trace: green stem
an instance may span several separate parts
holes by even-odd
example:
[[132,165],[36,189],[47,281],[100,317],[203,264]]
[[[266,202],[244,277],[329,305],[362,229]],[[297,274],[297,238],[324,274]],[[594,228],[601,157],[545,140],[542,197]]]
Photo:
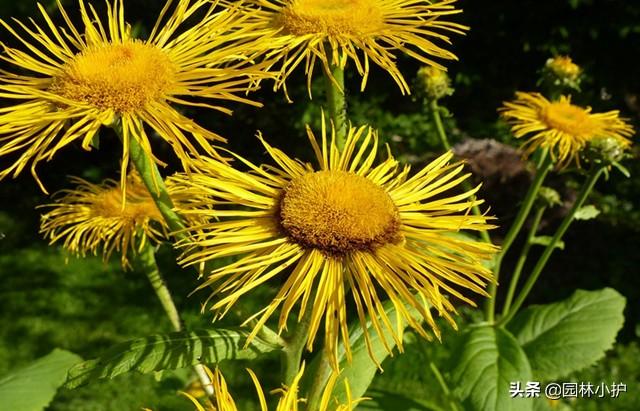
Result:
[[[453,397],[444,377],[435,363],[432,359],[424,341],[419,339],[419,343],[418,344],[422,351],[425,357],[429,362],[429,367],[441,388],[446,398],[449,402],[450,409],[453,411],[460,411]],[[416,334],[419,338],[421,337]]]
[[[155,257],[155,252],[153,247],[148,241],[136,257],[139,267],[143,269],[151,285],[163,308],[172,325],[173,329],[178,332],[184,330],[184,325],[167,285],[158,267]],[[214,395],[212,383],[202,364],[196,364],[194,369],[205,391],[210,398]]]
[[312,380],[308,394],[306,411],[317,411],[319,408],[323,392],[327,382],[331,375],[332,369],[328,352],[324,348],[320,354],[319,363]]
[[452,411],[459,411],[455,401],[452,399],[451,392],[446,383],[445,379],[436,365],[433,361],[429,361],[429,366],[431,370],[439,384],[449,402],[450,407]]
[[[179,232],[175,236],[178,241],[186,235],[181,231],[184,227],[182,219],[173,209],[173,203],[157,166],[145,152],[136,138],[129,138],[129,152],[130,158],[142,180],[170,229],[175,232]],[[157,266],[153,247],[148,243],[138,257],[151,284],[167,315],[175,331],[183,331],[183,324],[169,290]],[[207,395],[212,399],[214,395],[213,384],[202,364],[198,364],[193,367]],[[124,139],[121,124],[116,124],[112,127],[122,141]]]
[[504,325],[508,323],[518,311],[524,302],[540,275],[554,250],[572,222],[576,213],[583,205],[586,199],[593,189],[593,188],[605,169],[605,167],[594,167],[591,171],[580,192],[573,206],[565,217],[541,256],[534,267],[530,275],[508,313],[500,320],[500,325]]
[[533,239],[535,236],[544,213],[547,207],[542,206],[537,210],[533,220],[525,243],[522,249],[511,279],[509,286],[508,293],[506,297],[502,313],[503,317],[509,311],[519,279],[527,259],[532,243]]
[[284,345],[281,356],[283,377],[283,383],[287,385],[291,384],[298,373],[300,368],[302,355],[308,338],[308,333],[311,323],[311,316],[313,308],[313,304],[309,302],[306,307],[304,312],[293,332],[289,337],[284,339]]
[[[143,149],[136,138],[130,136],[129,141],[129,150],[130,158],[142,180],[171,231],[176,232],[175,237],[179,240],[185,237],[185,233],[180,231],[184,229],[183,219],[173,210],[174,206],[162,177],[156,165]],[[122,140],[123,138],[121,127],[115,125],[113,128]]]
[[[440,108],[436,99],[434,99],[429,101],[429,108],[432,114],[433,120],[436,127],[439,138],[442,145],[445,150],[450,151],[451,149],[447,134],[445,130],[440,112]],[[480,230],[480,236],[484,242],[491,243],[491,239],[489,233],[485,230]],[[473,190],[471,184],[467,181],[461,182],[461,187],[465,192]],[[478,206],[474,204],[472,207],[472,213],[477,216],[483,215]]]
[[529,188],[524,200],[514,221],[506,235],[501,247],[501,252],[495,257],[494,274],[494,280],[489,284],[488,291],[490,296],[485,303],[485,317],[489,323],[495,322],[495,303],[497,291],[497,285],[499,281],[499,277],[502,260],[520,231],[529,214],[534,202],[552,163],[552,157],[545,152],[542,152],[534,180]]
[[338,149],[341,151],[343,150],[346,142],[347,130],[347,111],[345,93],[344,70],[338,66],[332,66],[331,77],[325,72],[325,82],[327,102],[327,107],[329,111],[329,115],[335,129]]
[[448,139],[443,123],[440,112],[440,108],[436,99],[429,100],[429,106],[440,141],[444,149],[448,151],[452,149]]

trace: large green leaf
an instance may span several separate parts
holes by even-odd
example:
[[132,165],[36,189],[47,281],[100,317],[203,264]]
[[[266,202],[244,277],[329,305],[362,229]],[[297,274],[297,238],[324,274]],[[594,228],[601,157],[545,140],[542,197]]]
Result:
[[254,338],[248,347],[244,348],[247,335],[245,331],[220,329],[218,330],[202,330],[155,335],[125,342],[114,346],[97,359],[86,361],[73,367],[69,372],[65,388],[74,388],[99,378],[112,378],[118,375],[132,371],[147,373],[167,369],[176,369],[190,366],[200,363],[215,363],[227,359],[252,359],[262,354],[273,350],[278,347],[267,343],[258,337]]
[[69,368],[83,359],[68,351],[56,349],[49,354],[18,370],[11,372],[0,379],[0,409],[15,411],[39,411],[44,409],[54,397],[58,389],[65,381]]
[[528,356],[536,380],[547,380],[559,378],[590,365],[602,357],[607,349],[611,348],[624,321],[623,312],[625,304],[625,298],[613,289],[606,289],[595,291],[578,290],[569,298],[563,301],[547,305],[532,306],[519,313],[508,326]]
[[[340,344],[338,351],[338,357],[341,373],[334,387],[333,394],[334,399],[333,404],[342,404],[346,402],[347,396],[345,381],[347,381],[353,400],[362,397],[367,390],[379,369],[378,364],[381,364],[389,356],[382,339],[374,330],[368,318],[367,323],[372,353],[376,361],[372,359],[366,344],[364,330],[358,321],[353,322],[349,330],[349,339],[352,356],[352,363],[347,361],[344,344]],[[329,364],[325,363],[321,355],[317,355],[305,373],[305,391],[314,393],[312,401],[318,401],[317,397],[325,386],[330,375]],[[391,301],[386,301],[383,305],[385,312],[396,331],[398,318],[396,311]],[[395,349],[395,343],[389,331],[383,328],[383,334],[390,349]],[[324,367],[325,372],[321,379],[315,380],[320,364]],[[407,307],[408,312],[414,315],[418,315],[417,310]],[[312,387],[309,383],[318,384]]]
[[481,326],[469,331],[461,347],[461,352],[454,356],[456,363],[452,376],[454,381],[455,391],[468,405],[468,410],[481,411],[512,410],[527,411],[532,410],[532,400],[527,398],[511,398],[510,391],[510,384],[517,382],[524,384],[532,378],[530,366],[525,354],[514,337],[506,330],[489,326]]
[[[348,362],[342,345],[339,352],[341,356],[339,366],[342,371],[334,389],[334,395],[338,404],[344,404],[348,398],[344,381],[348,382],[352,398],[356,399],[362,397],[367,390],[379,369],[379,366],[389,355],[381,336],[376,333],[371,324],[371,320],[368,320],[367,325],[370,341],[372,354],[376,361],[372,359],[366,344],[364,329],[358,323],[351,328],[350,337],[350,343],[352,355],[352,363]],[[386,314],[395,330],[398,331],[398,315],[391,301],[387,301],[384,305]],[[394,349],[395,343],[391,333],[388,329],[383,328],[383,335],[390,349]],[[419,315],[416,309],[406,307],[410,314],[415,316]],[[405,324],[401,324],[401,330]]]

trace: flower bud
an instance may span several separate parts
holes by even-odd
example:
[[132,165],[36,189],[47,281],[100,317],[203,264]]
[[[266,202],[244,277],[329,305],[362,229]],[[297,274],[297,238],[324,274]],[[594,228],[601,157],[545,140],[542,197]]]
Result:
[[623,159],[626,155],[625,151],[630,145],[628,141],[612,137],[599,137],[589,141],[584,152],[584,156],[586,160],[597,164],[609,165],[618,162]]
[[576,90],[580,90],[580,85],[582,78],[582,70],[578,65],[574,63],[570,57],[566,56],[556,56],[556,57],[548,59],[542,71],[542,82],[552,86],[568,88]]
[[453,94],[454,90],[451,86],[451,81],[446,72],[437,68],[425,66],[418,70],[416,78],[417,94],[421,95],[430,100],[436,100]]

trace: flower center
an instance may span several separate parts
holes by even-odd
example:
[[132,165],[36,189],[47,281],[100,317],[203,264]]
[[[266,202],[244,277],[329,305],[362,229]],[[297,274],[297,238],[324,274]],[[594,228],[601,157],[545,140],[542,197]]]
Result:
[[398,210],[390,197],[382,188],[365,178],[352,173],[340,171],[321,171],[307,174],[291,181],[285,189],[280,205],[280,224],[288,236],[296,242],[306,247],[317,248],[329,254],[341,256],[348,252],[358,250],[372,250],[390,242],[398,242],[400,221]]
[[158,221],[162,221],[162,216],[154,202],[144,187],[139,185],[133,181],[129,181],[127,186],[126,201],[124,208],[122,206],[122,190],[119,185],[98,193],[92,200],[91,209],[94,216],[106,218],[115,218],[133,221],[141,221],[148,218]]
[[174,80],[175,70],[173,65],[166,54],[156,47],[137,41],[129,41],[122,44],[105,44],[94,47],[77,54],[73,60],[64,66],[61,73],[53,79],[50,91],[69,99],[89,104],[100,109],[111,109],[117,112],[130,112],[142,109],[149,102],[162,98]]
[[384,23],[383,14],[378,5],[376,0],[291,0],[288,5],[283,8],[277,22],[279,26],[284,27],[286,34],[301,35],[320,33],[331,35],[346,35],[357,36],[379,31]]
[[594,126],[589,116],[588,112],[581,108],[566,102],[561,101],[552,103],[543,109],[541,114],[543,121],[552,128],[577,136],[587,136],[593,134],[594,130]]

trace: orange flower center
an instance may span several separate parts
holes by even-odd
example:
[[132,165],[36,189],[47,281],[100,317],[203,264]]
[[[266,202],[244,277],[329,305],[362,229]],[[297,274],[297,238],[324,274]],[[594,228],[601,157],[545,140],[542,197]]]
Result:
[[175,80],[175,68],[165,53],[156,47],[137,41],[128,41],[121,44],[104,44],[85,50],[64,66],[61,73],[53,79],[50,91],[64,97],[78,102],[87,103],[100,109],[111,109],[117,112],[130,112],[142,109],[150,102],[162,98]]
[[390,242],[396,242],[399,238],[400,220],[398,210],[389,195],[379,186],[367,179],[352,173],[341,171],[320,171],[307,174],[291,181],[284,191],[281,201],[279,217],[281,226],[289,237],[303,246],[316,248],[333,255],[342,255],[353,250],[372,250]]
[[314,34],[318,33],[337,36],[343,35],[352,36],[358,36],[379,31],[384,24],[383,14],[376,0],[293,0],[283,8],[277,21],[278,25],[283,27],[288,34],[299,35]]
[[550,127],[568,134],[581,137],[592,135],[597,131],[597,127],[590,118],[588,111],[564,101],[559,101],[550,104],[542,110],[541,115],[543,121]]

